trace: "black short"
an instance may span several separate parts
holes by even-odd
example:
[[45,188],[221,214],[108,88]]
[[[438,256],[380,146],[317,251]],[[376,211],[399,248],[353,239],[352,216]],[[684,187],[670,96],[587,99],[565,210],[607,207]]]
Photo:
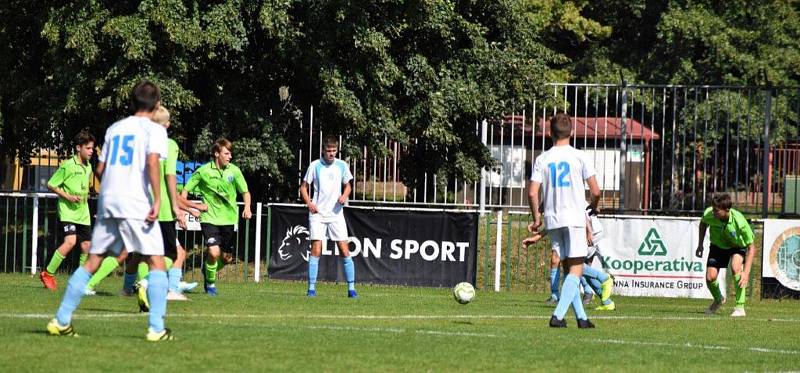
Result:
[[91,241],[92,232],[90,225],[86,225],[78,224],[70,222],[60,222],[59,226],[61,234],[62,240],[68,236],[73,235],[77,235],[76,239],[76,243],[79,244],[86,241]]
[[219,246],[222,252],[229,253],[233,253],[235,235],[234,233],[234,225],[227,225],[219,226],[208,223],[201,223],[201,228],[206,242],[206,246]]
[[159,224],[162,235],[162,239],[164,247],[164,256],[169,258],[175,261],[177,256],[177,247],[176,243],[177,235],[176,229],[174,221],[170,222],[163,221],[159,221]]
[[710,250],[707,262],[707,267],[722,268],[727,268],[731,258],[734,254],[738,254],[745,258],[747,253],[747,248],[736,248],[724,249],[712,244],[710,246]]

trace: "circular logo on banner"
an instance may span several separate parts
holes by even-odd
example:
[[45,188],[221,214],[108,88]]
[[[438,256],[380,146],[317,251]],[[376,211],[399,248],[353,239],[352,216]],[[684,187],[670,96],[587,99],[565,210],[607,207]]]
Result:
[[780,283],[784,286],[791,289],[800,291],[800,227],[795,227],[786,230],[777,237],[772,246],[769,258],[771,268],[773,273]]

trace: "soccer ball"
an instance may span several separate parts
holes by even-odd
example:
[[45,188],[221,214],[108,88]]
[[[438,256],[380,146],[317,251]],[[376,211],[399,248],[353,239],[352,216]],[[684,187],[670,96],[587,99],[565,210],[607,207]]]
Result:
[[470,302],[474,299],[475,295],[475,289],[470,283],[466,282],[461,282],[456,285],[453,289],[453,294],[454,298],[458,303],[462,304],[466,304]]

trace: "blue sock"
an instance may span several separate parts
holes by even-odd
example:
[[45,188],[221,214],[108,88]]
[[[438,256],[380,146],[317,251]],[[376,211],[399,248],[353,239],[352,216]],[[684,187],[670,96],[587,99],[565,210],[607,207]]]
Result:
[[308,290],[315,290],[316,286],[318,271],[319,262],[320,258],[316,257],[310,255],[308,263]]
[[580,283],[583,288],[584,292],[584,294],[590,294],[592,293],[592,289],[591,287],[585,278],[586,277],[581,276],[580,279]]
[[180,293],[179,286],[182,276],[182,269],[173,267],[167,272],[168,278],[168,290],[176,293]]
[[355,279],[355,272],[354,265],[353,261],[351,257],[346,257],[343,259],[343,263],[346,281],[348,286],[348,290],[355,290],[355,285],[354,287]]
[[147,296],[150,304],[149,315],[149,326],[152,331],[156,332],[160,332],[164,330],[164,317],[166,313],[167,303],[166,297],[168,285],[167,274],[162,270],[150,270],[148,278]]
[[562,288],[561,296],[554,312],[554,314],[559,320],[563,320],[566,313],[574,299],[578,299],[580,304],[579,282],[581,281],[576,276],[569,274],[564,280]]
[[559,298],[559,282],[560,268],[551,268],[550,271],[551,296],[554,300]]
[[137,273],[131,273],[133,274],[125,273],[124,280],[123,289],[128,290],[132,292],[137,278]]
[[605,282],[609,278],[608,274],[601,270],[595,268],[591,266],[584,264],[583,269],[583,277],[589,279],[594,279],[601,283]]
[[[576,293],[572,299],[571,303],[577,319],[582,320],[587,320],[588,318],[583,307],[582,299],[581,298],[579,292],[576,291]],[[567,277],[571,276],[573,275],[570,275]]]
[[63,298],[56,314],[56,318],[60,325],[65,326],[70,324],[72,315],[79,305],[85,290],[86,285],[91,277],[91,274],[82,267],[79,267],[70,278]]

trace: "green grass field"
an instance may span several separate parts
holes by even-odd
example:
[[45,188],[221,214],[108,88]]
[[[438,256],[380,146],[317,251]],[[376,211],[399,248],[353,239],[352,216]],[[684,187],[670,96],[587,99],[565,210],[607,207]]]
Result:
[[546,295],[517,292],[479,292],[474,302],[461,306],[454,301],[448,289],[359,286],[359,299],[347,299],[345,285],[320,284],[317,299],[305,298],[305,284],[285,282],[251,283],[220,283],[220,297],[212,298],[199,293],[190,294],[191,302],[169,303],[167,325],[175,332],[176,341],[156,343],[145,342],[146,316],[138,313],[135,299],[116,296],[122,281],[117,277],[108,278],[97,290],[107,294],[85,298],[72,322],[80,338],[50,337],[44,331],[47,321],[52,318],[62,296],[66,276],[58,276],[60,292],[52,293],[42,288],[37,278],[18,274],[0,276],[0,346],[4,347],[0,362],[3,371],[139,371],[143,370],[182,371],[545,371],[561,370],[578,371],[780,371],[800,369],[800,301],[751,301],[746,319],[730,319],[731,304],[726,304],[717,316],[704,316],[705,300],[639,298],[616,298],[617,312],[588,312],[598,329],[578,330],[568,314],[569,328],[554,330],[546,325],[553,309],[542,302]]

